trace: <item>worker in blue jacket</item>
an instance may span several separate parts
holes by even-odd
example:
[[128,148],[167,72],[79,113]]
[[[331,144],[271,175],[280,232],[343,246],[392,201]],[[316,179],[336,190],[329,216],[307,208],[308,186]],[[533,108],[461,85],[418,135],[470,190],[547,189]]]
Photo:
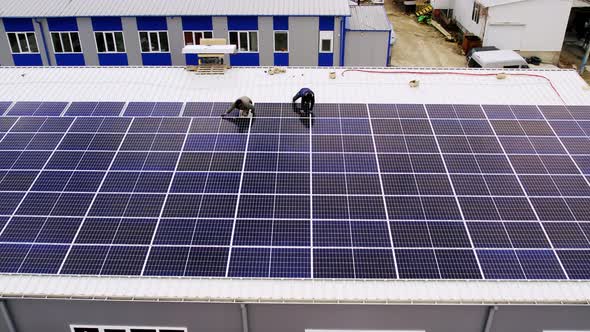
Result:
[[307,88],[302,88],[293,98],[293,103],[295,103],[300,97],[301,99],[301,110],[307,113],[312,113],[315,102],[315,97],[314,93],[311,89]]

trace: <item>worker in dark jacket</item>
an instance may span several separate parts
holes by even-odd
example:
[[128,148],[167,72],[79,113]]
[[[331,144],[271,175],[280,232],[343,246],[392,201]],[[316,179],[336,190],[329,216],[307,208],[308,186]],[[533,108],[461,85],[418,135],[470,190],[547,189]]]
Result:
[[253,117],[255,113],[255,109],[254,104],[250,98],[246,96],[244,96],[239,98],[235,101],[232,104],[225,113],[221,114],[224,116],[232,112],[233,110],[238,109],[239,111],[239,116],[242,117]]
[[293,103],[295,103],[300,97],[301,99],[301,109],[305,112],[310,113],[314,110],[313,109],[315,102],[315,97],[314,93],[311,89],[307,88],[302,88],[293,98]]

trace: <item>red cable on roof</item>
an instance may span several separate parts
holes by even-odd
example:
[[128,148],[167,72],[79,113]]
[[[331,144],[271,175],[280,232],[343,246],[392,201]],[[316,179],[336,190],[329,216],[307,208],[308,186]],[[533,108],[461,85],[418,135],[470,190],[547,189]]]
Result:
[[552,89],[560,99],[565,106],[566,102],[565,101],[553,83],[548,77],[541,75],[537,74],[523,73],[470,73],[462,72],[440,71],[396,71],[376,70],[354,69],[345,69],[341,74],[343,77],[346,72],[360,72],[364,73],[385,74],[402,74],[425,75],[445,75],[468,76],[478,76],[483,77],[492,76],[496,76],[499,74],[505,74],[508,76],[523,76],[528,77],[541,78],[547,81]]

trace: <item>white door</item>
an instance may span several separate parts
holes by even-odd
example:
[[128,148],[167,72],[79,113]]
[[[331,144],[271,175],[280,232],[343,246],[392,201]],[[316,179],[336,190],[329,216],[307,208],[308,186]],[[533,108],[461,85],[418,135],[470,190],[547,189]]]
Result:
[[485,31],[484,44],[486,46],[495,46],[500,49],[515,50],[521,50],[523,42],[522,39],[524,35],[524,25],[489,25]]

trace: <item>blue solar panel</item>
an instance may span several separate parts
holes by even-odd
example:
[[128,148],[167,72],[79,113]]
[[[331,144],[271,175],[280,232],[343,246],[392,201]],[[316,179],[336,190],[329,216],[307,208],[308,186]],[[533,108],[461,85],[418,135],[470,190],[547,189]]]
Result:
[[590,118],[587,107],[500,105],[317,104],[312,119],[298,115],[289,104],[259,103],[255,119],[220,119],[229,103],[121,102],[89,102],[32,102],[0,103],[0,113],[5,112],[0,132],[0,273],[18,273],[280,278],[447,279],[588,279],[590,222]]
[[12,104],[12,102],[8,102],[0,101],[0,115],[2,115],[9,109]]

